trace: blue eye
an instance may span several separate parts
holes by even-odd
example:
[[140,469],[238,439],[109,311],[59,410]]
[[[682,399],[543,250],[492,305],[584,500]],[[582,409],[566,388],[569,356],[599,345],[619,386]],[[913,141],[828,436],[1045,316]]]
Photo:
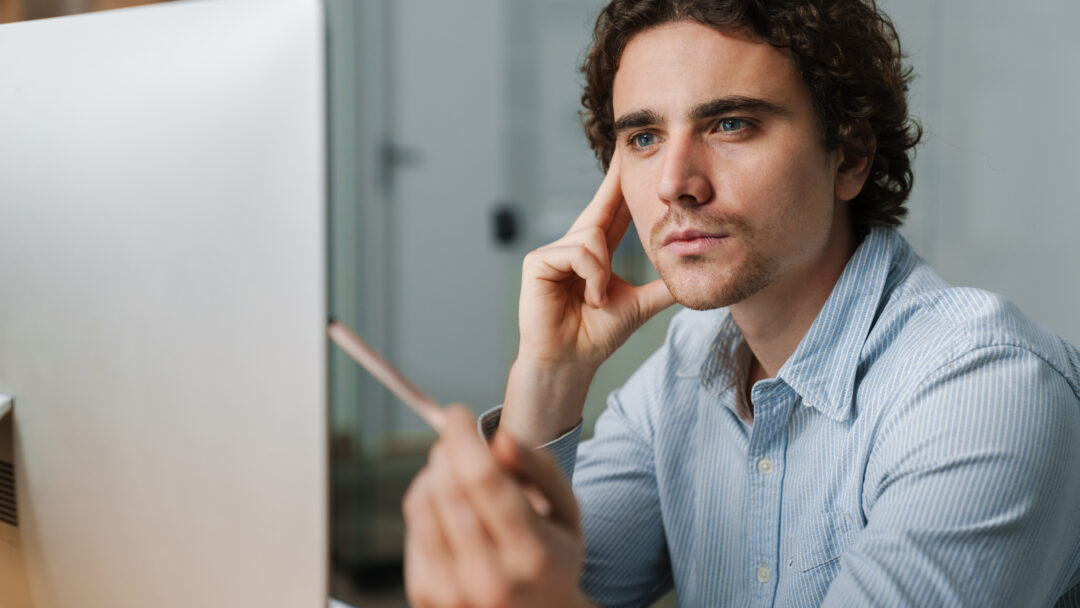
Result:
[[637,147],[642,148],[648,147],[656,142],[656,138],[654,134],[646,132],[635,134],[632,138],[632,144]]
[[735,132],[740,130],[746,126],[746,121],[738,118],[725,118],[720,121],[719,126],[720,130],[726,132]]

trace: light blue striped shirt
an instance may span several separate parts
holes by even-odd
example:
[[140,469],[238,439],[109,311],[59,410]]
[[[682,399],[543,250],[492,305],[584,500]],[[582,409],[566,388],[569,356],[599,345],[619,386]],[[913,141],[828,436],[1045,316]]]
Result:
[[[549,445],[571,478],[582,509],[587,553],[582,587],[595,602],[607,606],[645,606],[674,586],[681,606],[1043,606],[1080,604],[1080,352],[1033,322],[1000,297],[981,290],[949,287],[892,229],[874,229],[856,251],[816,320],[776,377],[758,382],[752,388],[754,423],[747,424],[736,415],[750,352],[726,310],[678,313],[672,322],[664,345],[610,398],[592,439],[578,445],[581,427]],[[482,422],[489,431],[498,423],[495,411]]]

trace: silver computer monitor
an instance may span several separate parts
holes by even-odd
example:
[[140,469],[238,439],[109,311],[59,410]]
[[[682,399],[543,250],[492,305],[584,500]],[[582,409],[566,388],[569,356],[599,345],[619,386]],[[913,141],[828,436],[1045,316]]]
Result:
[[328,578],[326,167],[325,25],[321,3],[315,0],[194,0],[0,26],[0,393],[14,397],[0,427],[0,460],[12,466],[15,482],[7,491],[0,475],[0,499],[11,503],[0,521],[0,605],[8,608],[275,607],[326,606]]

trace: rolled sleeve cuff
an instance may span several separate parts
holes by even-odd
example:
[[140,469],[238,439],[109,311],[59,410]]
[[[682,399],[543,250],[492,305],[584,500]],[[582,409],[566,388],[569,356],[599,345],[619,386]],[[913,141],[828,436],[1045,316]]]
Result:
[[[537,449],[545,449],[554,456],[560,469],[568,480],[572,478],[576,460],[577,450],[582,430],[582,424],[580,420],[577,425],[556,439],[541,446]],[[498,428],[501,415],[502,406],[500,405],[485,412],[478,418],[478,429],[486,441],[490,441]]]

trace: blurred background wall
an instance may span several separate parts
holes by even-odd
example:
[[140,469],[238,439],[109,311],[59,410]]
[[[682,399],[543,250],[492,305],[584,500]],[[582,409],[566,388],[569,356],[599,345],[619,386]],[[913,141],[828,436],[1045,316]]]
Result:
[[1080,19],[1080,4],[1069,0],[1051,0],[1023,5],[1002,0],[889,0],[882,5],[892,15],[917,75],[911,94],[912,112],[922,120],[927,132],[915,163],[916,184],[910,204],[912,215],[903,232],[921,254],[952,284],[976,286],[1003,294],[1028,315],[1080,345],[1080,260],[1075,236],[1080,217],[1080,189],[1076,177],[1080,121],[1074,109],[1080,90],[1080,73],[1074,66],[1080,58],[1080,41],[1073,32]]

